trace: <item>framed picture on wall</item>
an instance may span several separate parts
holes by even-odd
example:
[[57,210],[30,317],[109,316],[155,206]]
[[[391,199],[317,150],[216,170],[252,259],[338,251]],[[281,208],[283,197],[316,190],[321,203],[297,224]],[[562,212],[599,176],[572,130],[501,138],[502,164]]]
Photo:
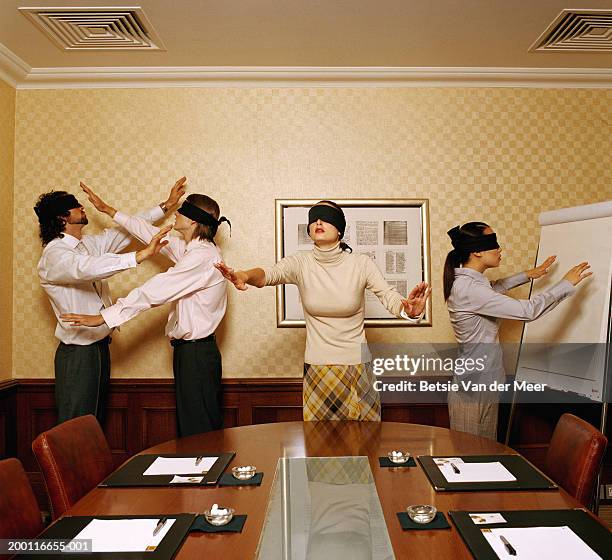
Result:
[[[389,284],[395,287],[405,297],[412,288],[421,281],[430,282],[429,203],[428,199],[333,199],[343,208],[347,224],[343,240],[357,253],[365,253],[374,261]],[[311,251],[314,244],[308,234],[308,209],[321,199],[276,199],[275,204],[276,261],[300,251]],[[365,326],[387,327],[396,326],[406,327],[431,326],[431,297],[428,301],[425,314],[421,322],[413,323],[394,316],[386,310],[375,295],[366,290],[365,315]],[[304,327],[304,317],[298,289],[295,285],[276,286],[277,327]]]

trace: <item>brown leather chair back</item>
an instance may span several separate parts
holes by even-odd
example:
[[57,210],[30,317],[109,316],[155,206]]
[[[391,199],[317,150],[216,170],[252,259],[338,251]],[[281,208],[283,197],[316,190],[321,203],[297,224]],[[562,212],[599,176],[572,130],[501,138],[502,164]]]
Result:
[[586,507],[589,507],[594,495],[596,480],[607,446],[607,439],[602,433],[587,422],[571,414],[566,413],[561,416],[554,431],[546,457],[545,471],[554,481]]
[[[12,458],[0,460],[0,539],[19,538],[35,538],[43,529],[41,513],[27,476],[19,460]],[[0,554],[0,558],[9,558],[10,556]]]
[[32,449],[42,472],[49,496],[53,519],[57,518],[113,471],[113,461],[110,449],[103,433],[95,417],[88,415],[69,420],[39,435],[32,444]]

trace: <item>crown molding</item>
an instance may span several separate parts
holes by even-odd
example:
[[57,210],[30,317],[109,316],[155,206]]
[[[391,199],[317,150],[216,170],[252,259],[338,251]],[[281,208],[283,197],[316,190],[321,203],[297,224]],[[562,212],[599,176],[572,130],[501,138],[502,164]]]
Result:
[[0,79],[1,79],[9,84],[13,87],[18,87],[19,84],[24,82],[32,69],[28,64],[16,55],[4,45],[0,42]]
[[32,68],[17,84],[17,89],[127,88],[180,87],[356,87],[521,87],[544,88],[612,88],[612,69],[492,68],[474,68],[344,67],[80,67],[76,68]]
[[69,89],[114,88],[199,87],[442,87],[518,87],[541,88],[612,88],[612,68],[519,68],[469,67],[75,67],[33,68],[0,42],[0,78],[17,89]]

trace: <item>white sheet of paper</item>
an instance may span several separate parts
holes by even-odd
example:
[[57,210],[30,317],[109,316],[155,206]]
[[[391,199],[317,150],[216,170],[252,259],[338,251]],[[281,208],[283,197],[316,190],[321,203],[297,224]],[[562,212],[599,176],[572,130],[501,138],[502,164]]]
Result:
[[177,519],[169,519],[156,535],[152,535],[160,519],[118,519],[108,520],[94,519],[78,534],[73,538],[78,539],[92,539],[92,552],[143,552],[149,548],[158,546]]
[[469,516],[474,524],[478,525],[489,524],[506,523],[506,519],[499,513],[470,513]]
[[163,475],[191,475],[206,474],[212,467],[219,457],[203,457],[198,466],[195,464],[197,457],[180,458],[162,457],[158,457],[143,473],[144,476]]
[[450,462],[438,467],[448,482],[497,482],[516,481],[516,479],[506,467],[499,462],[471,463],[464,463],[460,465],[455,464],[459,469],[461,473],[455,473]]
[[[603,560],[590,547],[567,526],[555,527],[499,528],[481,530],[483,535],[501,560],[541,560],[547,558],[558,560]],[[516,556],[510,555],[501,540],[500,535],[504,536],[517,552]]]
[[183,476],[175,475],[169,484],[200,484],[204,477],[200,476]]

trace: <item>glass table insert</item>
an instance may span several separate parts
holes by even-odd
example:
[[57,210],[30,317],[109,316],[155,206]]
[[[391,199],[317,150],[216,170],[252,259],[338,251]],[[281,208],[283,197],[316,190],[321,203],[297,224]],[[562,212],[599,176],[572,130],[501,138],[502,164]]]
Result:
[[349,555],[350,560],[390,560],[395,558],[367,456],[351,457],[279,458],[271,491],[265,520],[257,552],[257,558],[263,560],[322,560]]

